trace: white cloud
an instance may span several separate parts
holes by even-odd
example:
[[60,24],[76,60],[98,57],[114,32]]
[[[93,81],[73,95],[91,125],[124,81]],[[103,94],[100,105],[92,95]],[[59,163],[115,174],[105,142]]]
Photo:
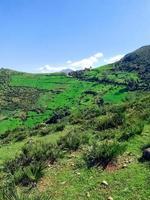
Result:
[[93,66],[98,63],[101,58],[103,57],[103,53],[97,52],[99,53],[97,53],[94,55],[87,58],[85,58],[81,60],[73,62],[71,62],[70,66],[75,70],[83,69],[86,68],[90,68],[88,67]]
[[114,56],[107,59],[104,59],[104,62],[108,64],[113,63],[118,61],[125,56],[121,54]]
[[78,70],[95,66],[103,56],[103,53],[97,52],[99,53],[97,53],[92,56],[76,61],[72,62],[74,61],[69,60],[64,64],[63,64],[60,66],[55,66],[47,65],[49,64],[43,66],[38,69],[38,72],[43,73],[48,73],[59,72],[64,69],[69,68],[73,70]]

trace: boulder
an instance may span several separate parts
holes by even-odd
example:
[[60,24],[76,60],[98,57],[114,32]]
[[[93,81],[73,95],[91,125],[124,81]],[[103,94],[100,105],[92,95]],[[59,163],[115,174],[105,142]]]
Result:
[[145,150],[144,148],[143,154],[143,158],[146,160],[150,160],[150,148],[146,148]]

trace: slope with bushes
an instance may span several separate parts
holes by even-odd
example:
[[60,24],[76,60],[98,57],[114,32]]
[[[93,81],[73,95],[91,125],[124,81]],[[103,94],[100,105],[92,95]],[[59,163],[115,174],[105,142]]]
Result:
[[149,60],[150,54],[149,47],[144,47],[126,56],[117,63],[101,67],[91,70],[83,70],[75,72],[70,72],[69,77],[62,73],[50,74],[30,74],[1,69],[0,72],[1,81],[4,83],[0,85],[0,144],[0,186],[0,199],[73,199],[98,199],[102,200],[111,197],[115,199],[141,199],[146,200],[150,198],[150,193],[148,189],[149,172],[149,162],[145,162],[141,159],[143,148],[150,147],[149,137],[150,135],[150,96],[148,79],[149,69]]

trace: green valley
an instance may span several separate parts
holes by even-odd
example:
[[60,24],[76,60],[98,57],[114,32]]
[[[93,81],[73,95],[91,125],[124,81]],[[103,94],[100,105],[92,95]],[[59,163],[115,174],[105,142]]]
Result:
[[150,161],[143,158],[143,150],[150,147],[150,46],[145,46],[127,55],[118,62],[92,69],[88,69],[70,72],[69,74],[62,73],[42,74],[32,74],[19,72],[6,69],[0,69],[0,199],[5,200],[46,200],[50,199],[58,200],[83,199],[98,200],[130,200],[137,199],[146,200],[150,199],[149,181],[150,177]]

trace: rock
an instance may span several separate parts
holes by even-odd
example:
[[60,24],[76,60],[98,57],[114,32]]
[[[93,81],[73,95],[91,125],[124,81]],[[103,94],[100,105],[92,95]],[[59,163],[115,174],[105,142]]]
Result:
[[65,181],[60,183],[62,184],[60,185],[63,185],[67,182]]
[[90,193],[88,191],[86,194],[89,199],[90,197]]
[[82,174],[80,172],[76,172],[77,176],[78,175]]
[[143,154],[143,158],[146,160],[150,160],[150,148],[146,148],[145,150],[144,148]]
[[127,164],[123,164],[122,168],[126,168],[127,166]]
[[109,198],[108,196],[108,200],[112,200],[114,199],[110,196]]
[[75,164],[73,163],[69,164],[72,166],[75,166]]
[[107,186],[108,186],[108,185],[107,181],[103,180],[105,181],[102,181],[102,185]]
[[132,163],[132,160],[130,158],[129,163]]

